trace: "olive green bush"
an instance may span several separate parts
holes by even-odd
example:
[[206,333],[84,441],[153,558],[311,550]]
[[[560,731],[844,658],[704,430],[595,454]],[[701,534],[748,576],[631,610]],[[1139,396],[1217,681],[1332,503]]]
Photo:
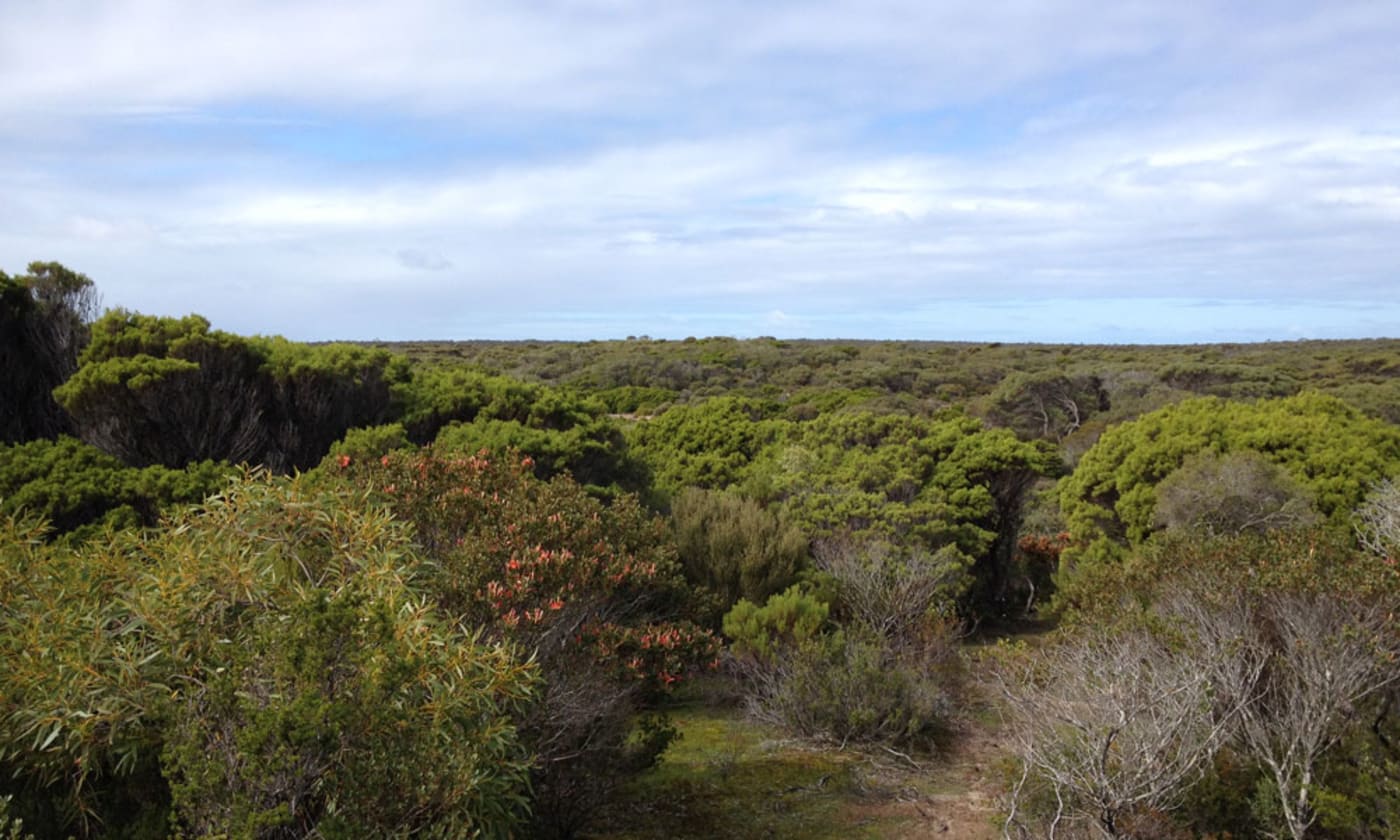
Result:
[[424,587],[427,568],[404,527],[357,492],[252,476],[154,530],[116,532],[75,547],[45,545],[42,528],[30,521],[0,518],[0,687],[0,794],[13,795],[13,812],[43,836],[104,836],[120,827],[124,835],[163,837],[172,831],[245,837],[362,836],[509,836],[526,815],[530,760],[515,727],[535,684],[534,667],[520,663],[510,648],[478,638],[441,619]]
[[[1059,606],[1072,609],[1088,600],[1081,586],[1100,574],[1110,577],[1132,551],[1146,543],[1168,521],[1158,518],[1161,485],[1181,492],[1194,482],[1212,479],[1220,486],[1221,506],[1238,509],[1232,517],[1245,523],[1271,505],[1283,524],[1301,525],[1311,518],[1306,501],[1326,523],[1350,530],[1352,513],[1362,502],[1370,486],[1400,469],[1400,429],[1365,416],[1336,398],[1306,392],[1293,397],[1249,403],[1229,402],[1212,397],[1188,400],[1109,429],[1083,457],[1075,471],[1061,482],[1060,499],[1072,540],[1064,552],[1057,581]],[[1207,498],[1185,505],[1185,499],[1172,497],[1162,515],[1189,521],[1212,517]],[[1176,482],[1167,480],[1192,459],[1187,475]],[[1260,458],[1282,469],[1262,473]]]
[[741,599],[762,603],[794,582],[808,562],[808,540],[801,530],[787,521],[780,512],[733,493],[688,487],[673,500],[670,518],[679,556],[687,578],[692,584],[716,593],[720,610],[727,610]]
[[861,545],[846,544],[819,547],[817,585],[798,585],[770,598],[761,608],[743,599],[724,617],[725,634],[731,637],[749,709],[757,717],[783,726],[803,736],[840,743],[874,742],[930,749],[949,731],[961,694],[963,664],[957,652],[956,624],[951,617],[955,596],[965,584],[965,567],[954,550],[931,556],[918,552],[902,553],[881,544]]

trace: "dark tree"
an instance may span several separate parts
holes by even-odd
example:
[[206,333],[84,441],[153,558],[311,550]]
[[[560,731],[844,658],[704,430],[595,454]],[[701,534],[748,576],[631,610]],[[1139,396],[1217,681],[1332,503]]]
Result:
[[33,262],[23,276],[11,277],[0,271],[0,372],[0,442],[18,443],[57,436],[72,431],[71,419],[52,397],[52,391],[76,370],[78,355],[88,341],[88,326],[99,304],[91,279],[54,262]]

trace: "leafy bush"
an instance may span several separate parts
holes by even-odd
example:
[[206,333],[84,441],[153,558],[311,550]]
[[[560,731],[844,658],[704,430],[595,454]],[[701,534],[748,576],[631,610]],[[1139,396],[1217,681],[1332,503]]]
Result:
[[8,667],[0,671],[0,794],[14,794],[14,811],[44,836],[97,836],[116,825],[136,836],[166,836],[171,829],[264,836],[425,834],[507,836],[523,817],[529,761],[514,728],[533,684],[532,668],[518,663],[507,648],[483,641],[441,620],[425,596],[426,566],[413,549],[405,529],[350,489],[313,489],[304,482],[251,478],[173,519],[161,530],[114,533],[73,548],[44,545],[35,525],[0,518],[0,656]]
[[347,459],[335,470],[365,488],[415,530],[417,543],[431,563],[427,586],[439,611],[463,628],[476,628],[531,653],[543,677],[537,698],[522,719],[522,736],[537,758],[533,770],[533,830],[536,835],[567,835],[580,829],[609,790],[654,760],[667,743],[665,724],[637,730],[638,716],[679,681],[714,662],[715,640],[686,617],[692,598],[683,578],[664,522],[644,512],[634,498],[622,497],[605,507],[571,479],[537,480],[530,457],[445,454],[426,448],[417,452],[396,452],[363,463]]
[[778,513],[753,500],[730,493],[688,487],[673,500],[670,518],[681,562],[687,578],[693,584],[718,594],[721,609],[727,609],[741,599],[762,603],[794,582],[807,561],[808,541],[802,531],[789,523]]
[[[733,639],[750,709],[758,717],[780,724],[804,736],[840,742],[886,742],[928,748],[948,729],[960,691],[962,667],[950,612],[965,569],[952,550],[934,558],[918,553],[899,555],[886,546],[821,546],[816,557],[824,592],[820,596],[801,584],[773,597],[761,608],[744,599],[724,618],[725,633]],[[841,616],[841,627],[828,622],[828,616]]]
[[750,657],[766,664],[782,656],[785,651],[816,639],[828,630],[829,604],[810,592],[807,586],[799,584],[771,597],[761,606],[742,598],[723,618],[723,631],[732,642],[732,653],[742,657]]
[[780,654],[768,659],[764,667],[750,671],[749,708],[760,719],[770,721],[804,736],[841,744],[867,742],[930,748],[947,732],[956,708],[954,694],[941,678],[947,677],[949,646],[941,639],[914,655],[907,646],[896,651],[890,640],[862,627],[851,631],[807,638],[783,648]]
[[396,450],[413,448],[401,423],[392,423],[383,425],[350,429],[345,434],[343,438],[331,446],[324,461],[337,465],[342,458],[359,461],[376,459]]
[[54,440],[41,440],[0,448],[0,514],[15,514],[22,511],[44,518],[51,526],[53,536],[71,534],[71,539],[80,539],[105,527],[154,526],[162,512],[174,505],[198,502],[226,484],[233,470],[226,465],[207,461],[176,470],[158,466],[134,469],[89,445],[67,436]]
[[628,430],[629,447],[651,472],[654,492],[667,500],[687,487],[722,489],[741,483],[747,475],[750,465],[781,433],[783,422],[772,419],[779,409],[775,404],[739,397],[719,397],[694,405],[675,405],[657,417],[636,424]]

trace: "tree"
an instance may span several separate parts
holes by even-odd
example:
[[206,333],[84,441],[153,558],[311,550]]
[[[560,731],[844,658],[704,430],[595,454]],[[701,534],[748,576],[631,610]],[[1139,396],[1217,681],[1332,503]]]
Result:
[[81,438],[133,466],[159,464],[177,469],[192,461],[217,460],[258,464],[278,472],[311,468],[349,428],[386,423],[393,404],[393,385],[407,373],[405,363],[384,352],[346,345],[301,346],[278,338],[245,338],[213,329],[207,320],[195,314],[179,319],[112,310],[93,325],[93,341],[80,357],[81,367],[54,394],[74,419]]
[[88,325],[96,314],[98,300],[92,280],[55,262],[30,262],[27,273],[13,278],[0,271],[0,369],[6,374],[0,378],[0,431],[0,443],[19,443],[41,438],[52,438],[72,430],[71,421],[53,398],[52,390],[64,382],[77,367],[77,360],[88,339]]
[[781,447],[776,447],[753,472],[766,478],[790,518],[816,539],[847,532],[861,540],[889,541],[935,553],[951,545],[971,562],[973,584],[964,605],[969,613],[984,615],[1005,611],[1022,502],[1037,478],[1055,471],[1059,460],[1045,443],[1020,441],[1007,429],[985,429],[977,419],[951,410],[933,418],[859,412],[824,415],[808,423],[795,424]]
[[[1084,600],[1075,592],[1079,580],[1099,567],[1112,570],[1160,529],[1158,510],[1160,485],[1194,456],[1204,459],[1195,466],[1200,479],[1212,471],[1217,479],[1231,478],[1241,499],[1254,497],[1232,517],[1247,522],[1249,505],[1277,503],[1301,511],[1299,492],[1310,497],[1319,517],[1344,527],[1371,485],[1400,468],[1400,429],[1365,416],[1336,398],[1310,393],[1246,404],[1212,398],[1187,400],[1111,428],[1084,455],[1074,472],[1060,482],[1060,500],[1072,541],[1063,554],[1056,598],[1067,607]],[[1288,479],[1272,469],[1266,476],[1259,466],[1240,468],[1247,462],[1222,460],[1226,455],[1251,452],[1284,470]],[[1180,511],[1192,509],[1204,515],[1208,502],[1201,501]],[[1255,475],[1253,488],[1244,493],[1246,478]],[[1177,487],[1186,497],[1190,488]]]
[[988,413],[989,421],[1010,428],[1022,437],[1061,441],[1079,429],[1090,417],[1109,408],[1108,396],[1099,377],[1091,374],[1068,374],[1055,372],[1033,374],[1015,373],[1007,376],[991,395],[991,406]]

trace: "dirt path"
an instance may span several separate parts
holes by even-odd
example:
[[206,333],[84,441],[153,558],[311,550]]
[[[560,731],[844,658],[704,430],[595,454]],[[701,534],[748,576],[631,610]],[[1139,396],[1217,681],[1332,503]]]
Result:
[[898,834],[880,833],[884,836],[924,840],[929,837],[944,840],[998,840],[1001,836],[998,820],[1001,798],[1005,788],[1006,754],[994,731],[976,722],[953,745],[949,754],[917,769],[909,767],[872,772],[872,787],[884,793],[849,807],[857,821],[880,825],[898,824]]

